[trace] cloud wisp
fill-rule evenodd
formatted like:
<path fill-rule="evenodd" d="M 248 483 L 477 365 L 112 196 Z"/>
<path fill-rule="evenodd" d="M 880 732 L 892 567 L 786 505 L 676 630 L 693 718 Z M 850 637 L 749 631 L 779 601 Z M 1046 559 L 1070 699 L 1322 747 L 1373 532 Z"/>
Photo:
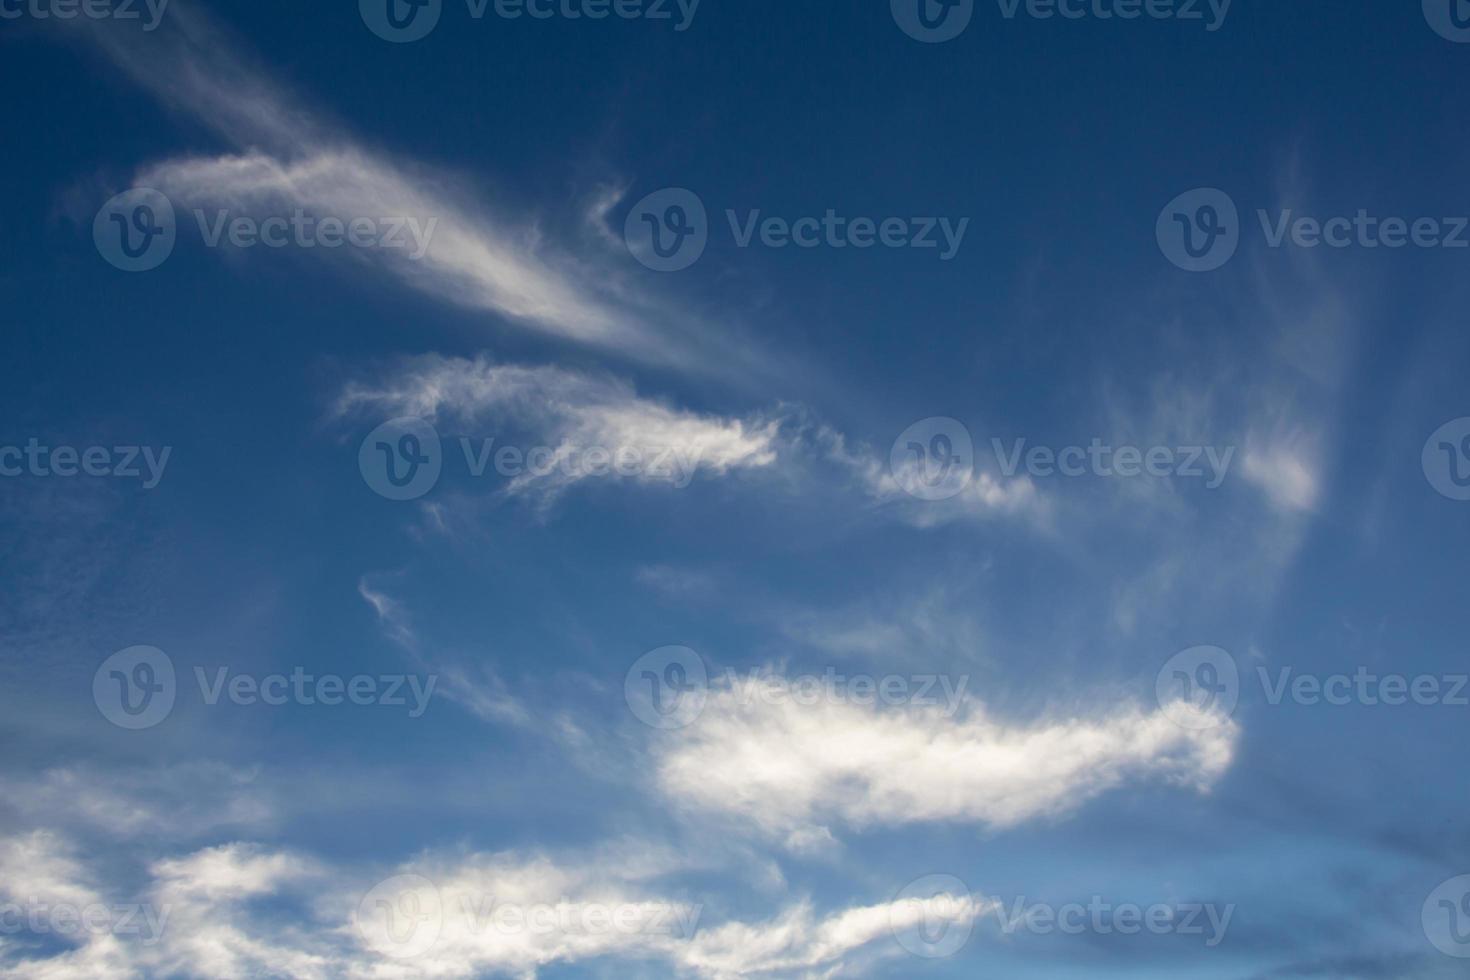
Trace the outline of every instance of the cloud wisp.
<path fill-rule="evenodd" d="M 753 356 L 746 341 L 736 342 L 725 330 L 629 287 L 604 267 L 602 252 L 581 256 L 549 245 L 531 221 L 520 225 L 493 214 L 454 178 L 366 146 L 343 125 L 306 106 L 241 52 L 241 47 L 199 11 L 175 10 L 162 28 L 143 39 L 91 22 L 74 22 L 125 74 L 165 104 L 209 128 L 235 149 L 228 154 L 174 159 L 142 167 L 136 182 L 155 188 L 186 209 L 225 211 L 257 219 L 299 210 L 310 216 L 417 222 L 413 227 L 435 229 L 419 255 L 393 248 L 352 250 L 357 257 L 397 277 L 403 284 L 445 303 L 490 313 L 528 330 L 649 363 L 728 377 Z"/>

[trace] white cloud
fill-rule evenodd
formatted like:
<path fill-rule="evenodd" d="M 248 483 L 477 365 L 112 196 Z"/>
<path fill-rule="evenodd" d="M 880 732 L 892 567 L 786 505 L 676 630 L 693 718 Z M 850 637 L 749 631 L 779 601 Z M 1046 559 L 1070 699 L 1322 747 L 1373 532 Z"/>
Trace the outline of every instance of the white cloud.
<path fill-rule="evenodd" d="M 703 904 L 687 894 L 667 895 L 657 884 L 691 865 L 667 849 L 629 842 L 558 859 L 538 854 L 428 855 L 387 871 L 379 881 L 304 857 L 245 843 L 231 843 L 153 862 L 146 870 L 151 882 L 144 896 L 162 927 L 144 943 L 99 930 L 76 935 L 73 947 L 55 955 L 22 955 L 20 948 L 0 947 L 0 966 L 7 976 L 36 980 L 107 980 L 172 974 L 219 977 L 288 976 L 305 979 L 511 976 L 530 979 L 549 965 L 608 961 L 665 963 L 681 974 L 720 980 L 749 976 L 830 977 L 858 950 L 894 954 L 878 944 L 932 910 L 909 900 L 816 913 L 808 900 L 797 900 L 766 921 L 729 920 L 705 929 Z M 86 875 L 57 836 L 39 833 L 0 844 L 0 896 L 81 906 L 114 901 L 83 881 Z M 951 922 L 971 922 L 986 906 L 969 895 L 946 897 L 938 913 Z M 382 902 L 414 918 L 389 920 Z"/>
<path fill-rule="evenodd" d="M 1229 719 L 1202 731 L 1181 729 L 1163 713 L 1127 707 L 1102 717 L 1049 720 L 1022 727 L 992 722 L 980 706 L 954 717 L 927 707 L 882 708 L 829 696 L 801 705 L 795 697 L 762 697 L 755 681 L 727 680 L 715 684 L 703 713 L 693 725 L 654 745 L 658 786 L 670 799 L 689 810 L 725 815 L 776 840 L 839 820 L 858 829 L 938 821 L 969 822 L 995 829 L 1073 811 L 1090 799 L 1130 781 L 1159 778 L 1200 791 L 1209 789 L 1230 765 L 1238 729 Z"/>
<path fill-rule="evenodd" d="M 638 483 L 683 486 L 697 474 L 723 476 L 733 471 L 763 469 L 777 463 L 779 420 L 699 415 L 639 396 L 628 383 L 555 367 L 496 364 L 484 358 L 468 359 L 428 355 L 409 361 L 396 375 L 377 386 L 350 386 L 338 401 L 339 414 L 369 409 L 384 417 L 406 415 L 486 426 L 486 437 L 517 425 L 554 452 L 534 470 L 528 455 L 505 489 L 511 495 L 533 494 L 548 499 L 585 479 L 628 479 Z M 624 449 L 636 454 L 639 464 L 620 471 L 617 455 Z M 605 456 L 594 464 L 594 451 Z M 532 447 L 515 447 L 527 455 Z"/>
<path fill-rule="evenodd" d="M 750 976 L 825 977 L 836 975 L 850 954 L 916 924 L 926 913 L 932 922 L 941 918 L 954 925 L 966 925 L 997 906 L 992 902 L 967 895 L 938 897 L 927 902 L 902 901 L 849 909 L 821 920 L 805 902 L 789 909 L 775 920 L 755 925 L 731 923 L 705 933 L 681 955 L 680 962 L 698 975 L 727 980 Z"/>
<path fill-rule="evenodd" d="M 828 427 L 818 427 L 814 439 L 828 461 L 850 474 L 861 492 L 881 507 L 891 509 L 906 523 L 922 528 L 938 527 L 957 521 L 978 521 L 1009 518 L 1040 526 L 1046 525 L 1049 511 L 1046 500 L 1028 476 L 1002 477 L 978 466 L 960 493 L 945 499 L 929 500 L 913 496 L 903 489 L 904 470 L 895 475 L 888 460 L 869 448 L 849 449 L 846 438 Z M 904 465 L 908 472 L 922 464 L 915 461 Z"/>
<path fill-rule="evenodd" d="M 99 770 L 90 766 L 55 768 L 36 775 L 0 775 L 0 807 L 29 823 L 44 824 L 120 838 L 151 836 L 188 837 L 228 827 L 259 827 L 273 821 L 276 812 L 254 769 L 239 769 L 217 763 L 197 762 L 158 767 Z"/>
<path fill-rule="evenodd" d="M 1289 513 L 1309 511 L 1314 508 L 1319 495 L 1318 454 L 1314 440 L 1299 434 L 1267 439 L 1253 437 L 1248 442 L 1242 463 L 1243 475 L 1263 490 L 1276 508 Z"/>
<path fill-rule="evenodd" d="M 417 249 L 314 249 L 318 257 L 351 253 L 398 277 L 406 285 L 445 302 L 502 316 L 522 327 L 654 362 L 729 374 L 737 364 L 758 364 L 747 344 L 735 344 L 711 326 L 630 289 L 598 258 L 583 258 L 548 247 L 533 222 L 519 226 L 493 215 L 447 175 L 392 159 L 387 153 L 365 147 L 341 127 L 300 103 L 239 51 L 239 46 L 199 12 L 178 9 L 157 32 L 140 37 L 79 18 L 72 29 L 85 32 L 123 70 L 162 101 L 208 125 L 237 149 L 233 154 L 168 160 L 142 169 L 136 183 L 163 191 L 181 210 L 180 221 L 193 221 L 190 209 L 231 211 L 231 216 L 272 217 L 299 209 L 316 218 L 414 219 L 422 230 L 435 223 L 424 255 L 410 258 Z M 615 200 L 607 190 L 594 201 L 593 210 L 610 208 Z"/>

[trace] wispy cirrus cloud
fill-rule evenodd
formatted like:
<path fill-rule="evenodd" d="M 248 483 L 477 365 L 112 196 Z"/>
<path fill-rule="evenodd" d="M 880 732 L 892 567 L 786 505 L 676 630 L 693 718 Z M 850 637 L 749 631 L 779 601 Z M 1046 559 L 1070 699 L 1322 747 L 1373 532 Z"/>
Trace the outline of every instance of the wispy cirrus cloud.
<path fill-rule="evenodd" d="M 228 209 L 236 215 L 271 216 L 293 208 L 322 217 L 412 220 L 434 230 L 421 257 L 398 248 L 352 249 L 358 258 L 395 276 L 407 286 L 446 303 L 490 313 L 526 329 L 643 361 L 729 377 L 761 362 L 748 338 L 736 338 L 733 325 L 714 325 L 689 311 L 674 309 L 665 299 L 638 291 L 607 267 L 602 246 L 587 255 L 550 243 L 533 223 L 495 215 L 456 177 L 367 146 L 324 112 L 305 104 L 246 55 L 240 44 L 198 10 L 178 10 L 145 40 L 83 19 L 73 22 L 133 80 L 169 106 L 206 126 L 236 149 L 224 155 L 186 157 L 147 165 L 137 174 L 138 183 L 156 188 L 186 208 Z M 599 194 L 596 207 L 610 209 L 618 197 Z"/>
<path fill-rule="evenodd" d="M 680 483 L 697 475 L 723 476 L 737 471 L 766 469 L 777 463 L 780 420 L 755 416 L 740 418 L 696 413 L 639 395 L 631 384 L 617 379 L 555 367 L 500 364 L 483 357 L 472 359 L 427 355 L 407 360 L 381 382 L 350 384 L 337 400 L 335 411 L 340 416 L 370 411 L 381 417 L 413 416 L 484 427 L 494 433 L 515 425 L 552 450 L 551 464 L 542 471 L 528 470 L 513 477 L 505 493 L 550 498 L 586 479 L 627 479 L 640 483 Z M 611 462 L 625 449 L 652 463 L 623 474 Z M 594 450 L 608 454 L 608 465 L 594 469 L 560 463 L 585 457 Z"/>

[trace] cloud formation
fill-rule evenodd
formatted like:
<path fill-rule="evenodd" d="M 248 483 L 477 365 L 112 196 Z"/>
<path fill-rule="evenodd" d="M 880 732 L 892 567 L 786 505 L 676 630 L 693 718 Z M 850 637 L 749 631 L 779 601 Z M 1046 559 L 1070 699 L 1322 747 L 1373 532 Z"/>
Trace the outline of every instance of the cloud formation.
<path fill-rule="evenodd" d="M 52 833 L 0 840 L 0 896 L 30 908 L 142 908 L 150 924 L 141 936 L 125 929 L 93 928 L 62 936 L 66 949 L 39 953 L 0 945 L 0 967 L 17 980 L 117 980 L 145 975 L 284 976 L 307 980 L 505 975 L 533 980 L 545 966 L 603 961 L 660 962 L 687 976 L 724 980 L 753 976 L 828 977 L 853 953 L 873 946 L 873 955 L 896 955 L 898 948 L 878 945 L 921 917 L 969 924 L 985 910 L 986 904 L 965 894 L 925 903 L 897 900 L 819 914 L 807 899 L 793 901 L 769 921 L 732 920 L 704 929 L 704 905 L 686 894 L 664 895 L 656 885 L 684 864 L 664 849 L 630 842 L 579 855 L 515 854 L 425 855 L 375 882 L 296 854 L 238 841 L 152 862 L 140 900 L 123 904 L 70 854 L 70 845 Z"/>
<path fill-rule="evenodd" d="M 759 680 L 727 679 L 716 684 L 700 717 L 691 725 L 654 744 L 659 789 L 686 809 L 722 815 L 775 839 L 800 840 L 825 832 L 831 822 L 859 829 L 940 821 L 973 823 L 993 830 L 1070 813 L 1091 799 L 1127 783 L 1156 778 L 1201 792 L 1210 789 L 1230 765 L 1238 732 L 1235 722 L 1222 718 L 1211 727 L 1181 728 L 1164 712 L 1125 708 L 1094 718 L 1065 718 L 1016 727 L 991 720 L 979 705 L 953 718 L 934 708 L 866 706 L 838 696 L 800 703 L 796 697 L 764 697 Z M 1173 712 L 1194 710 L 1181 704 Z"/>
<path fill-rule="evenodd" d="M 515 426 L 553 451 L 543 467 L 527 468 L 509 481 L 505 493 L 552 498 L 572 485 L 591 478 L 680 486 L 697 475 L 724 476 L 734 471 L 763 469 L 776 464 L 780 421 L 758 417 L 730 418 L 683 410 L 641 396 L 627 382 L 556 367 L 497 364 L 486 358 L 467 359 L 428 355 L 410 360 L 382 383 L 350 385 L 337 400 L 338 415 L 369 411 L 381 417 L 412 416 L 477 427 L 488 437 Z M 634 455 L 641 465 L 624 470 L 617 463 L 623 451 Z M 493 453 L 496 447 L 481 444 L 475 449 Z M 595 458 L 603 461 L 595 467 L 586 462 Z"/>
<path fill-rule="evenodd" d="M 738 363 L 758 363 L 748 346 L 686 312 L 672 312 L 663 300 L 634 290 L 607 269 L 601 254 L 582 256 L 550 245 L 531 222 L 518 223 L 493 214 L 454 178 L 370 148 L 324 114 L 306 106 L 247 57 L 239 44 L 198 10 L 171 10 L 164 27 L 142 39 L 80 18 L 71 27 L 86 34 L 130 78 L 167 105 L 210 128 L 236 150 L 223 155 L 187 157 L 146 165 L 137 176 L 137 183 L 164 192 L 176 206 L 261 219 L 299 210 L 318 218 L 412 221 L 434 230 L 421 257 L 401 248 L 351 249 L 354 256 L 397 277 L 403 284 L 440 301 L 497 315 L 525 329 L 624 355 L 636 360 L 711 373 L 729 373 Z"/>

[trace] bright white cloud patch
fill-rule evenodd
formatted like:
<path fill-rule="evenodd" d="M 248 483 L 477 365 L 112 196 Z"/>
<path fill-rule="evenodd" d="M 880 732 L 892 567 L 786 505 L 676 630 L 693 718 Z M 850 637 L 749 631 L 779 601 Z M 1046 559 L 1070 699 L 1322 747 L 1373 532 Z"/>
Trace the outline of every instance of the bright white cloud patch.
<path fill-rule="evenodd" d="M 765 922 L 725 921 L 706 927 L 702 901 L 686 893 L 666 894 L 657 885 L 685 865 L 667 851 L 631 843 L 567 860 L 512 854 L 428 855 L 376 882 L 291 854 L 237 842 L 155 862 L 146 870 L 150 882 L 138 903 L 142 934 L 99 928 L 66 937 L 69 949 L 40 953 L 0 945 L 0 967 L 6 976 L 34 980 L 120 980 L 140 976 L 288 976 L 302 980 L 337 978 L 479 977 L 496 974 L 530 979 L 554 964 L 657 963 L 682 975 L 723 980 L 752 976 L 829 977 L 861 949 L 875 956 L 898 955 L 893 936 L 935 909 L 900 900 L 818 914 L 808 901 L 796 901 Z M 122 909 L 122 903 L 93 884 L 58 836 L 40 833 L 0 842 L 1 898 L 36 903 Z M 947 922 L 969 924 L 987 908 L 985 903 L 966 895 L 948 897 L 936 907 Z"/>
<path fill-rule="evenodd" d="M 481 440 L 514 425 L 553 451 L 534 470 L 529 463 L 508 483 L 508 493 L 552 495 L 584 479 L 620 479 L 683 486 L 697 474 L 722 476 L 732 471 L 767 468 L 777 461 L 779 421 L 756 418 L 741 419 L 698 414 L 639 396 L 631 386 L 618 380 L 552 367 L 529 367 L 430 355 L 410 361 L 400 372 L 378 386 L 351 386 L 339 399 L 339 412 L 370 409 L 385 417 L 408 415 L 482 427 Z M 474 447 L 492 466 L 496 446 L 471 439 Z M 619 459 L 637 464 L 623 467 Z"/>
<path fill-rule="evenodd" d="M 1319 494 L 1318 453 L 1314 439 L 1299 434 L 1292 436 L 1266 440 L 1252 438 L 1242 461 L 1244 476 L 1262 490 L 1277 509 L 1288 513 L 1313 510 Z"/>
<path fill-rule="evenodd" d="M 658 784 L 665 794 L 686 808 L 733 817 L 772 838 L 801 839 L 813 829 L 837 821 L 857 828 L 959 820 L 997 829 L 1067 813 L 1100 794 L 1130 781 L 1159 778 L 1202 791 L 1211 787 L 1230 765 L 1238 728 L 1231 720 L 1197 731 L 1183 729 L 1162 712 L 1147 713 L 1134 707 L 1091 719 L 1071 718 L 1013 727 L 990 720 L 979 706 L 951 718 L 942 709 L 865 706 L 830 697 L 801 705 L 795 697 L 765 698 L 754 681 L 728 681 L 716 686 L 696 723 L 655 744 Z"/>

